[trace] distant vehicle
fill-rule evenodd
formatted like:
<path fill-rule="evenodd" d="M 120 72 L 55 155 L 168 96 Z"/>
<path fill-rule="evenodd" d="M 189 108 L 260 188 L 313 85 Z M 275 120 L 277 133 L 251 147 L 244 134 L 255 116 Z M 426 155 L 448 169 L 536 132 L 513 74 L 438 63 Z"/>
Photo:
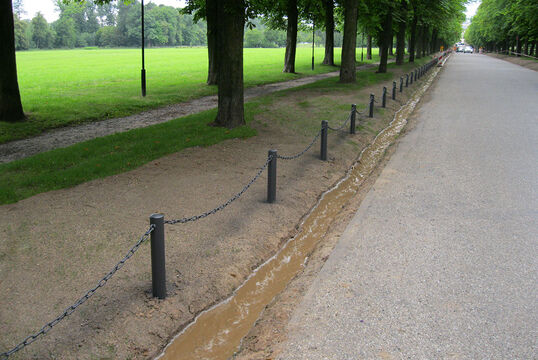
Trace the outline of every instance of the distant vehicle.
<path fill-rule="evenodd" d="M 464 53 L 473 53 L 474 51 L 474 49 L 470 46 L 465 46 L 464 51 Z"/>
<path fill-rule="evenodd" d="M 458 45 L 456 52 L 464 52 L 465 48 L 464 46 L 460 45 L 459 47 Z"/>

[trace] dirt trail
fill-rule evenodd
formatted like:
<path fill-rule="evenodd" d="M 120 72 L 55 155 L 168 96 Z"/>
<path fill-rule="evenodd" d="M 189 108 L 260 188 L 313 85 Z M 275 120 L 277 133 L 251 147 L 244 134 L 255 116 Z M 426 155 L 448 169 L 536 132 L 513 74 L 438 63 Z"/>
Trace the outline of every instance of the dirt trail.
<path fill-rule="evenodd" d="M 57 148 L 65 147 L 91 139 L 129 130 L 148 126 L 164 122 L 181 117 L 197 113 L 217 107 L 217 95 L 212 95 L 184 102 L 146 111 L 125 117 L 110 119 L 79 125 L 56 129 L 31 138 L 17 140 L 0 145 L 0 163 L 6 163 Z M 245 89 L 245 100 L 261 96 L 277 91 L 296 87 L 312 83 L 321 79 L 337 76 L 340 72 L 336 71 L 283 82 L 268 84 Z M 361 70 L 376 66 L 376 64 L 365 64 L 356 69 Z"/>

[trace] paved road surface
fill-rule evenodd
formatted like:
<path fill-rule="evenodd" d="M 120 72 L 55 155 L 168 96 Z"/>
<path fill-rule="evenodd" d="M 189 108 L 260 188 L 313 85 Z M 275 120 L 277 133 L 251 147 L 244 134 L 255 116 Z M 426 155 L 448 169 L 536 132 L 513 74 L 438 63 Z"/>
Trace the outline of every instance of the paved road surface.
<path fill-rule="evenodd" d="M 538 73 L 503 61 L 480 55 L 456 54 L 448 62 L 437 83 L 431 90 L 432 99 L 420 108 L 417 127 L 403 138 L 397 150 L 363 203 L 289 324 L 289 340 L 280 359 L 453 359 L 538 359 Z"/>

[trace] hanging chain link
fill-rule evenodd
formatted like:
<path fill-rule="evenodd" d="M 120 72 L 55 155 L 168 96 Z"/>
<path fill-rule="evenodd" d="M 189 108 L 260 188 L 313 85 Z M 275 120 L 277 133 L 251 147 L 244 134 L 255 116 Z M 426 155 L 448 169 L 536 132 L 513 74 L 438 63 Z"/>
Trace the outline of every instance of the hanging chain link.
<path fill-rule="evenodd" d="M 130 259 L 139 248 L 148 238 L 156 226 L 152 224 L 148 229 L 130 249 L 124 257 L 98 282 L 96 286 L 89 290 L 72 305 L 65 309 L 64 312 L 53 320 L 44 325 L 39 331 L 34 334 L 27 337 L 15 347 L 8 351 L 0 354 L 0 359 L 7 359 L 12 355 L 35 341 L 41 336 L 47 333 L 56 325 L 71 314 L 81 305 L 94 295 L 97 290 L 102 287 L 113 277 L 116 272 L 122 268 L 126 261 Z"/>
<path fill-rule="evenodd" d="M 343 129 L 347 124 L 350 120 L 352 115 L 350 111 L 350 113 L 345 121 L 341 126 L 337 128 L 333 128 L 329 126 L 328 127 L 329 130 L 335 131 L 339 131 Z"/>
<path fill-rule="evenodd" d="M 300 152 L 296 154 L 291 156 L 286 156 L 276 154 L 278 159 L 289 160 L 293 160 L 298 158 L 305 154 L 314 144 L 320 136 L 321 134 L 321 129 L 316 135 L 308 146 Z"/>
<path fill-rule="evenodd" d="M 184 223 L 196 221 L 204 218 L 210 215 L 212 215 L 225 208 L 244 194 L 257 179 L 259 178 L 270 162 L 274 156 L 268 156 L 267 160 L 257 173 L 241 191 L 236 194 L 226 202 L 211 210 L 201 214 L 190 217 L 181 218 L 181 219 L 166 220 L 165 223 L 173 225 L 179 223 L 183 224 Z"/>

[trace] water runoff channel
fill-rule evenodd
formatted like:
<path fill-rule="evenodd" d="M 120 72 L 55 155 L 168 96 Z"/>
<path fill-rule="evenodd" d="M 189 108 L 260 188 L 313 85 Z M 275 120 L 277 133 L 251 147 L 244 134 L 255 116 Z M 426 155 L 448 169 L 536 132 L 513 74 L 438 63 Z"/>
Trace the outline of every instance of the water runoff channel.
<path fill-rule="evenodd" d="M 184 330 L 177 334 L 156 359 L 161 360 L 191 360 L 209 359 L 214 360 L 229 359 L 238 349 L 244 336 L 246 336 L 259 317 L 263 310 L 287 285 L 304 267 L 310 255 L 342 208 L 358 191 L 365 178 L 372 172 L 388 147 L 392 144 L 407 122 L 409 116 L 416 106 L 421 97 L 428 88 L 439 71 L 437 67 L 422 86 L 418 88 L 409 101 L 397 111 L 393 120 L 383 131 L 379 133 L 372 143 L 362 151 L 357 162 L 353 165 L 339 182 L 323 194 L 319 201 L 302 222 L 299 233 L 285 243 L 281 250 L 257 268 L 229 298 L 198 315 Z"/>

